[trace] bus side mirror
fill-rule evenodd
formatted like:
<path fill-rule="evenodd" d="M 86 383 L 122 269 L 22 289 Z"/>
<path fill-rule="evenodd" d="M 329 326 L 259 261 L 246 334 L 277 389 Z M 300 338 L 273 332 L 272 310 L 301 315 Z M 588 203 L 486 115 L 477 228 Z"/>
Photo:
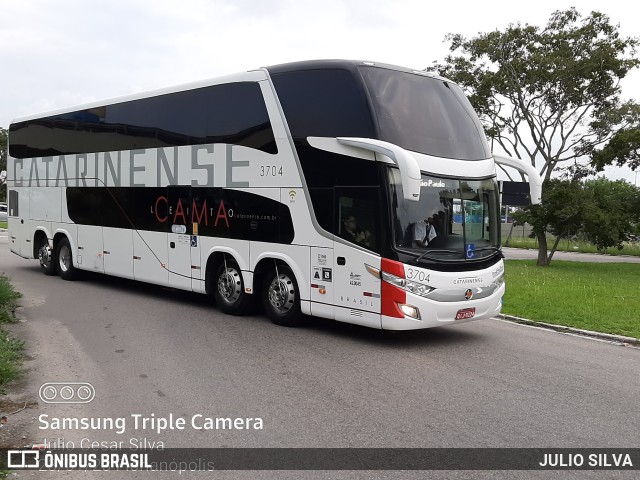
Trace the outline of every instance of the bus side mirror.
<path fill-rule="evenodd" d="M 420 198 L 421 180 L 422 178 L 420 168 L 416 159 L 411 153 L 396 145 L 379 140 L 365 138 L 341 137 L 336 139 L 341 144 L 376 152 L 384 155 L 390 158 L 398 167 L 400 171 L 404 199 L 418 202 Z"/>
<path fill-rule="evenodd" d="M 530 193 L 531 197 L 531 203 L 535 205 L 542 203 L 542 179 L 533 166 L 521 160 L 510 157 L 508 157 L 492 154 L 496 163 L 514 168 L 519 171 L 527 175 L 529 180 Z"/>

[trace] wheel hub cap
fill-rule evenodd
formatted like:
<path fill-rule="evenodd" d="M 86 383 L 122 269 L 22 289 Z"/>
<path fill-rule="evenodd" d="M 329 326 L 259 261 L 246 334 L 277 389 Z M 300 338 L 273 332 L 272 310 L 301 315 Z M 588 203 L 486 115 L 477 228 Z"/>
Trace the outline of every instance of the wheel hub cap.
<path fill-rule="evenodd" d="M 229 268 L 218 278 L 218 290 L 222 298 L 227 302 L 232 303 L 238 299 L 240 295 L 240 286 L 239 275 L 236 270 Z"/>
<path fill-rule="evenodd" d="M 269 288 L 269 302 L 276 308 L 282 310 L 289 310 L 292 306 L 294 302 L 294 298 L 295 294 L 293 288 L 290 287 L 292 284 L 291 280 L 285 275 L 281 274 L 279 277 L 274 279 Z"/>
<path fill-rule="evenodd" d="M 48 247 L 41 247 L 39 251 L 39 260 L 41 265 L 46 267 L 47 266 L 48 266 L 51 260 L 50 256 L 49 249 Z"/>

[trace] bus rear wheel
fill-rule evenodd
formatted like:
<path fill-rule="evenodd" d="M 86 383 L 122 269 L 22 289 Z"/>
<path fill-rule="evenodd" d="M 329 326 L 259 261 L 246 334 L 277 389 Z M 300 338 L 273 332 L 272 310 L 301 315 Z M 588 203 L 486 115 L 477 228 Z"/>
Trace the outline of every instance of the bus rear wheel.
<path fill-rule="evenodd" d="M 61 278 L 65 280 L 72 280 L 76 278 L 77 271 L 73 265 L 73 260 L 71 247 L 67 238 L 62 238 L 58 244 L 56 253 L 58 269 Z"/>
<path fill-rule="evenodd" d="M 40 264 L 41 269 L 44 274 L 51 276 L 57 274 L 56 265 L 56 260 L 53 249 L 49 245 L 48 239 L 45 236 L 42 240 L 38 249 L 38 257 Z"/>
<path fill-rule="evenodd" d="M 265 312 L 274 324 L 290 327 L 300 326 L 301 320 L 300 295 L 298 285 L 292 272 L 287 266 L 280 266 L 270 271 L 267 275 L 262 290 L 262 299 Z"/>
<path fill-rule="evenodd" d="M 235 261 L 227 261 L 220 264 L 216 270 L 214 279 L 213 292 L 214 297 L 220 309 L 225 313 L 235 315 L 241 315 L 245 313 L 250 305 L 251 301 L 251 297 L 245 292 L 243 278 L 239 267 Z"/>

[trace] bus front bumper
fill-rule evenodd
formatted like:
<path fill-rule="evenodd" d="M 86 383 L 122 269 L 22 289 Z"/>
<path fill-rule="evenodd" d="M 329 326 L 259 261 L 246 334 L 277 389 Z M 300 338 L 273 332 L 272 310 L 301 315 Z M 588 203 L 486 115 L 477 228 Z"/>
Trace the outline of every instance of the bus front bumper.
<path fill-rule="evenodd" d="M 419 312 L 419 319 L 407 316 L 403 318 L 381 315 L 381 328 L 389 330 L 413 330 L 465 323 L 476 320 L 488 319 L 500 314 L 502 306 L 502 300 L 505 290 L 505 286 L 503 283 L 491 296 L 481 299 L 462 302 L 439 302 L 407 293 L 407 303 L 417 308 Z"/>

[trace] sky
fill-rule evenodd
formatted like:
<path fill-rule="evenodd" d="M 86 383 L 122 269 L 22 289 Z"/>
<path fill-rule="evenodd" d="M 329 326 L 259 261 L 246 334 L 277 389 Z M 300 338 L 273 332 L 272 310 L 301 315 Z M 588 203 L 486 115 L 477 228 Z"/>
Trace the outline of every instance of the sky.
<path fill-rule="evenodd" d="M 448 50 L 445 35 L 457 32 L 467 37 L 507 27 L 511 22 L 544 26 L 552 12 L 575 6 L 584 15 L 593 10 L 607 14 L 625 36 L 640 37 L 640 5 L 629 1 L 539 0 L 535 2 L 458 0 L 454 2 L 435 2 L 424 0 L 113 0 L 106 2 L 79 0 L 0 0 L 0 126 L 6 128 L 14 118 L 163 87 L 205 79 L 292 61 L 335 58 L 366 60 L 393 64 L 420 70 L 444 58 Z M 640 101 L 640 71 L 636 70 L 622 84 L 622 97 Z M 605 172 L 609 178 L 636 181 L 638 176 L 626 169 L 611 168 Z"/>

